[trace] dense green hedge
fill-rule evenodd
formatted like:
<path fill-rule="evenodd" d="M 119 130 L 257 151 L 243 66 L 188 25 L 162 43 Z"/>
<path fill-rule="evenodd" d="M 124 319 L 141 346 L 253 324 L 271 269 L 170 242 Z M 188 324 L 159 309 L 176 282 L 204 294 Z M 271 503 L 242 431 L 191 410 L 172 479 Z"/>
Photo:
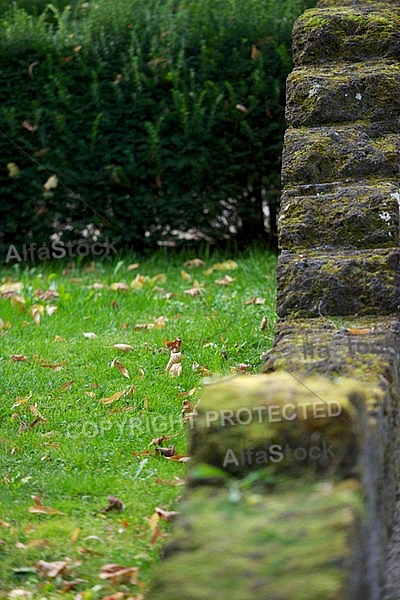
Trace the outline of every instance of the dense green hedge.
<path fill-rule="evenodd" d="M 138 249 L 175 236 L 174 231 L 191 230 L 218 241 L 231 235 L 234 224 L 242 240 L 263 235 L 262 202 L 268 201 L 273 211 L 279 185 L 280 153 L 284 128 L 284 81 L 291 67 L 290 38 L 294 18 L 314 2 L 305 0 L 107 0 L 50 4 L 39 14 L 28 14 L 30 3 L 22 0 L 0 14 L 0 131 L 0 225 L 3 248 L 12 243 L 47 242 L 54 232 L 62 231 L 62 240 L 77 240 L 96 231 Z M 46 190 L 44 184 L 54 173 L 58 179 L 58 187 Z"/>

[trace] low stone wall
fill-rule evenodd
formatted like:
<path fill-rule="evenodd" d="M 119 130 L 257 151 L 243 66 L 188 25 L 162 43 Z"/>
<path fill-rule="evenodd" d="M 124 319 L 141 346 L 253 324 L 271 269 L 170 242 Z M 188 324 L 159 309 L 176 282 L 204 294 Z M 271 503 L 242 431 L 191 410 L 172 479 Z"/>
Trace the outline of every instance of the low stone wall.
<path fill-rule="evenodd" d="M 400 529 L 397 519 L 400 466 L 399 421 L 400 379 L 400 198 L 399 174 L 400 66 L 400 4 L 396 1 L 321 0 L 317 9 L 306 11 L 293 30 L 294 69 L 287 82 L 287 131 L 284 145 L 282 179 L 284 186 L 280 213 L 277 311 L 279 319 L 274 347 L 267 353 L 262 375 L 230 378 L 205 387 L 190 434 L 191 463 L 185 495 L 176 524 L 149 592 L 148 600 L 331 600 L 393 600 L 400 597 L 400 567 L 397 560 Z"/>

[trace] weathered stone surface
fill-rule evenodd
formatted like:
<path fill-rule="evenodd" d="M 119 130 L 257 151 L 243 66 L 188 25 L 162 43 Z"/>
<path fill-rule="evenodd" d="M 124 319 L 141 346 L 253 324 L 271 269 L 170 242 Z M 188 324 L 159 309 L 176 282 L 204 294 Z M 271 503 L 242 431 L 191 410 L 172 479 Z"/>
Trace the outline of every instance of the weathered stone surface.
<path fill-rule="evenodd" d="M 290 129 L 286 131 L 282 162 L 282 181 L 284 185 L 295 185 L 313 183 L 352 181 L 368 178 L 392 178 L 398 176 L 400 164 L 400 134 L 375 135 L 375 130 L 361 124 L 352 126 L 328 127 Z"/>
<path fill-rule="evenodd" d="M 366 384 L 380 385 L 384 382 L 395 387 L 399 385 L 400 369 L 400 320 L 392 317 L 371 317 L 357 318 L 351 316 L 346 318 L 287 319 L 278 322 L 273 348 L 265 354 L 264 372 L 279 371 L 283 370 L 308 376 L 316 373 L 331 377 L 353 377 Z"/>
<path fill-rule="evenodd" d="M 370 427 L 375 430 L 376 443 L 366 443 L 361 454 L 363 476 L 371 508 L 370 514 L 374 516 L 369 526 L 372 533 L 371 548 L 371 561 L 376 553 L 381 553 L 380 570 L 384 562 L 383 557 L 389 534 L 394 527 L 400 468 L 400 446 L 398 442 L 398 434 L 400 427 L 399 403 L 400 399 L 400 319 L 370 316 L 365 318 L 331 319 L 289 319 L 279 322 L 274 347 L 267 353 L 263 370 L 267 372 L 285 370 L 302 381 L 309 376 L 318 373 L 339 381 L 342 376 L 351 377 L 367 387 L 379 386 L 383 395 L 380 403 L 375 403 L 373 398 L 365 404 L 369 414 Z M 382 524 L 376 529 L 372 521 L 378 517 Z M 377 599 L 382 597 L 378 591 Z M 399 540 L 400 527 L 397 531 Z"/>
<path fill-rule="evenodd" d="M 364 437 L 363 427 L 357 431 L 365 417 L 356 410 L 365 410 L 369 400 L 379 404 L 380 393 L 377 387 L 371 389 L 368 396 L 359 382 L 343 381 L 338 385 L 325 378 L 312 377 L 300 379 L 288 373 L 282 372 L 269 376 L 238 377 L 226 379 L 206 387 L 196 408 L 198 415 L 195 419 L 191 437 L 190 450 L 193 465 L 204 463 L 238 474 L 267 467 L 271 474 L 287 474 L 297 476 L 309 472 L 322 475 L 333 471 L 342 475 L 355 473 L 357 452 L 357 432 L 360 439 Z M 302 460 L 293 460 L 297 447 L 307 450 L 314 445 L 332 449 L 328 456 L 315 460 L 308 457 Z M 292 450 L 289 455 L 281 450 L 287 447 Z"/>
<path fill-rule="evenodd" d="M 329 61 L 347 61 L 358 62 L 368 58 L 393 58 L 397 59 L 400 55 L 400 18 L 398 7 L 382 8 L 367 4 L 348 7 L 338 6 L 330 8 L 312 9 L 305 12 L 297 21 L 293 30 L 293 44 L 294 62 L 296 66 L 311 64 L 316 64 Z"/>
<path fill-rule="evenodd" d="M 277 310 L 279 316 L 315 317 L 329 315 L 374 315 L 378 306 L 380 315 L 400 313 L 400 249 L 389 249 L 387 250 L 344 251 L 335 253 L 322 253 L 307 251 L 297 254 L 284 251 L 279 258 L 277 270 L 278 289 Z"/>
<path fill-rule="evenodd" d="M 354 600 L 358 598 L 369 598 L 368 589 L 377 575 L 369 567 L 363 552 L 367 545 L 367 535 L 361 523 L 363 517 L 362 494 L 355 480 L 351 479 L 335 485 L 323 483 L 302 482 L 278 483 L 270 493 L 260 493 L 260 489 L 236 492 L 236 488 L 221 490 L 202 488 L 194 490 L 179 506 L 180 514 L 164 552 L 165 556 L 158 568 L 148 594 L 149 600 L 319 600 Z"/>
<path fill-rule="evenodd" d="M 392 10 L 398 9 L 398 0 L 320 0 L 317 4 L 317 8 L 337 8 L 341 6 L 364 7 L 368 5 L 372 7 L 376 10 L 380 10 L 388 7 Z"/>
<path fill-rule="evenodd" d="M 374 62 L 321 66 L 310 68 L 310 66 L 298 68 L 292 71 L 287 80 L 287 92 L 286 117 L 288 124 L 295 127 L 304 126 L 315 126 L 327 124 L 352 122 L 357 120 L 368 121 L 383 121 L 388 118 L 398 118 L 400 114 L 399 92 L 400 84 L 400 65 L 389 62 L 380 61 Z"/>
<path fill-rule="evenodd" d="M 348 185 L 310 185 L 282 191 L 281 206 L 278 224 L 280 249 L 298 250 L 310 248 L 330 249 L 339 247 L 343 249 L 400 247 L 400 188 L 397 182 L 393 181 L 362 182 Z"/>

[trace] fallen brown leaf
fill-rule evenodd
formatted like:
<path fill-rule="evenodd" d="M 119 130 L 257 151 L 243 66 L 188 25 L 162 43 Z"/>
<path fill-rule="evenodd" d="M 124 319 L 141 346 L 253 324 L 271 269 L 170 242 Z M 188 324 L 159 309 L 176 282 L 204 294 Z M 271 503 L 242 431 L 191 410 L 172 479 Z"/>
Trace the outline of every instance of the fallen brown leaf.
<path fill-rule="evenodd" d="M 111 284 L 110 289 L 113 290 L 129 291 L 130 288 L 129 287 L 125 282 L 117 282 Z"/>
<path fill-rule="evenodd" d="M 66 362 L 68 361 L 64 360 L 59 363 L 50 364 L 48 363 L 41 363 L 41 366 L 44 368 L 49 368 L 57 372 L 58 371 L 62 370 L 62 368 L 68 363 Z"/>
<path fill-rule="evenodd" d="M 179 363 L 172 364 L 168 372 L 171 377 L 178 377 L 181 375 L 182 371 L 182 365 L 179 361 Z"/>
<path fill-rule="evenodd" d="M 129 379 L 130 377 L 128 370 L 123 366 L 121 362 L 116 359 L 114 359 L 111 364 L 112 369 L 113 368 L 116 368 L 123 376 Z"/>
<path fill-rule="evenodd" d="M 34 502 L 34 506 L 33 506 L 29 508 L 29 512 L 33 513 L 42 514 L 64 514 L 56 509 L 46 506 L 43 505 L 41 500 L 39 496 L 32 495 L 31 497 Z"/>
<path fill-rule="evenodd" d="M 49 562 L 41 560 L 36 563 L 35 567 L 40 575 L 51 578 L 55 578 L 64 572 L 68 564 L 68 561 L 57 561 Z"/>
<path fill-rule="evenodd" d="M 228 275 L 226 275 L 222 278 L 224 279 L 219 279 L 215 280 L 215 282 L 217 285 L 226 286 L 231 284 L 235 279 Z"/>
<path fill-rule="evenodd" d="M 182 343 L 182 341 L 180 337 L 178 337 L 174 340 L 165 342 L 166 347 L 170 349 L 172 351 L 180 351 Z"/>
<path fill-rule="evenodd" d="M 116 511 L 122 511 L 125 507 L 125 505 L 122 500 L 114 496 L 110 495 L 109 497 L 108 495 L 108 501 L 109 503 L 105 508 L 101 509 L 100 513 L 104 513 L 115 510 Z"/>
<path fill-rule="evenodd" d="M 110 580 L 112 584 L 117 585 L 123 583 L 130 583 L 134 585 L 138 585 L 137 574 L 140 568 L 136 567 L 125 567 L 114 563 L 110 563 L 102 566 L 99 574 L 99 578 L 105 580 Z"/>
<path fill-rule="evenodd" d="M 167 511 L 161 508 L 157 507 L 156 506 L 155 511 L 155 512 L 161 519 L 169 522 L 170 521 L 172 520 L 181 513 L 174 511 Z"/>
<path fill-rule="evenodd" d="M 257 297 L 255 297 L 245 302 L 245 305 L 264 305 L 266 302 L 265 298 Z"/>
<path fill-rule="evenodd" d="M 176 454 L 175 449 L 175 445 L 170 446 L 172 447 L 157 447 L 155 448 L 155 452 L 160 454 L 163 456 L 167 457 L 171 457 L 175 455 Z"/>
<path fill-rule="evenodd" d="M 111 396 L 106 398 L 99 399 L 98 402 L 105 404 L 105 405 L 113 403 L 113 402 L 121 397 L 124 393 L 124 391 L 120 391 L 118 392 L 117 392 Z"/>
<path fill-rule="evenodd" d="M 27 356 L 23 355 L 16 355 L 12 354 L 10 357 L 10 360 L 12 360 L 16 362 L 28 362 L 29 360 L 29 358 Z"/>
<path fill-rule="evenodd" d="M 175 434 L 171 435 L 163 435 L 157 438 L 152 439 L 152 441 L 150 442 L 150 446 L 151 445 L 159 446 L 160 445 L 166 440 L 172 439 L 178 436 L 180 434 Z"/>
<path fill-rule="evenodd" d="M 200 267 L 205 265 L 204 261 L 201 259 L 197 258 L 186 261 L 183 265 L 185 267 Z"/>
<path fill-rule="evenodd" d="M 125 352 L 129 352 L 134 350 L 134 347 L 128 344 L 114 344 L 113 347 L 114 348 L 120 351 Z"/>

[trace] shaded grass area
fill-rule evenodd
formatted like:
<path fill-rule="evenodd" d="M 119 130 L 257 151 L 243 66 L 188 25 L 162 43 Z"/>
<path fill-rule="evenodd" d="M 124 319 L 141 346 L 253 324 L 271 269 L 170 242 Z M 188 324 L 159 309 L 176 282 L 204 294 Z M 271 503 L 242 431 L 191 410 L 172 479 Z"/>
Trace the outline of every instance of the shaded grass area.
<path fill-rule="evenodd" d="M 5 592 L 18 587 L 33 592 L 33 598 L 55 598 L 66 588 L 64 598 L 72 598 L 80 591 L 85 599 L 100 598 L 117 591 L 135 597 L 143 593 L 168 531 L 168 523 L 152 519 L 156 507 L 172 510 L 181 492 L 186 462 L 176 462 L 156 453 L 152 440 L 163 435 L 176 436 L 161 443 L 165 448 L 174 444 L 177 455 L 184 455 L 189 425 L 182 422 L 182 402 L 195 404 L 204 376 L 215 376 L 243 370 L 254 373 L 259 371 L 263 354 L 273 343 L 276 256 L 253 251 L 226 262 L 226 257 L 205 258 L 204 266 L 183 265 L 191 256 L 167 256 L 160 253 L 129 271 L 130 260 L 68 267 L 59 263 L 3 269 L 0 275 L 1 396 L 0 417 L 0 542 L 0 589 Z M 98 572 L 107 563 L 138 567 L 137 586 L 119 579 L 101 580 Z M 170 351 L 165 342 L 182 339 L 182 374 L 173 378 L 166 371 Z M 34 568 L 38 561 L 68 561 L 58 577 L 43 576 Z M 124 510 L 101 512 L 111 495 L 124 501 Z M 31 496 L 39 497 L 44 506 L 60 512 L 53 514 L 30 512 L 35 503 Z M 115 358 L 128 370 L 129 379 L 110 365 Z M 125 353 L 113 348 L 113 344 L 129 344 L 134 350 Z M 269 319 L 265 329 L 260 328 L 262 317 Z M 67 581 L 83 579 L 69 588 Z M 117 391 L 124 393 L 112 400 Z M 184 293 L 197 288 L 200 292 Z"/>

